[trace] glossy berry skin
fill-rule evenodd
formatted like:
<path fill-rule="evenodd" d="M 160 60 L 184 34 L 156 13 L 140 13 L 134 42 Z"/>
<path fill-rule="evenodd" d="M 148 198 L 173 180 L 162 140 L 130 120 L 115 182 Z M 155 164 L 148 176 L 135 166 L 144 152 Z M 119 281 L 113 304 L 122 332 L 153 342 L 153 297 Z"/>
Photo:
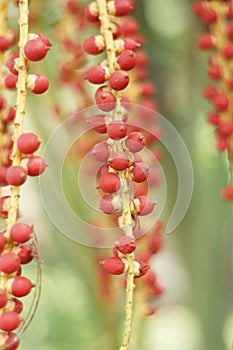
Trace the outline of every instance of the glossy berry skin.
<path fill-rule="evenodd" d="M 233 43 L 231 43 L 227 44 L 224 48 L 223 47 L 222 54 L 225 59 L 232 59 L 233 57 Z"/>
<path fill-rule="evenodd" d="M 109 80 L 109 84 L 112 89 L 118 91 L 124 90 L 128 85 L 129 83 L 129 76 L 126 71 L 122 70 L 118 70 L 114 72 L 113 72 L 110 77 Z"/>
<path fill-rule="evenodd" d="M 15 89 L 16 87 L 17 82 L 18 80 L 18 76 L 13 74 L 8 74 L 5 78 L 4 83 L 5 87 L 11 90 L 11 89 Z"/>
<path fill-rule="evenodd" d="M 103 174 L 100 178 L 98 188 L 102 189 L 105 192 L 110 193 L 114 193 L 118 191 L 120 187 L 120 178 L 117 174 L 113 173 L 105 173 L 107 174 Z"/>
<path fill-rule="evenodd" d="M 40 32 L 37 32 L 36 34 L 41 41 L 47 46 L 47 48 L 52 46 L 52 44 L 46 35 Z"/>
<path fill-rule="evenodd" d="M 155 202 L 148 197 L 143 195 L 144 196 L 140 196 L 134 200 L 134 201 L 137 206 L 138 203 L 138 215 L 143 216 L 150 214 L 153 210 L 155 205 Z"/>
<path fill-rule="evenodd" d="M 222 78 L 222 71 L 220 66 L 211 64 L 208 69 L 208 77 L 213 80 L 218 80 Z"/>
<path fill-rule="evenodd" d="M 6 307 L 4 306 L 6 305 L 8 301 L 8 297 L 6 291 L 5 291 L 2 289 L 0 289 L 0 308 Z"/>
<path fill-rule="evenodd" d="M 89 82 L 95 84 L 103 84 L 106 80 L 105 75 L 106 77 L 105 69 L 99 65 L 94 65 L 96 66 L 92 66 L 87 72 L 86 77 Z"/>
<path fill-rule="evenodd" d="M 17 140 L 17 146 L 19 151 L 24 154 L 31 154 L 37 151 L 39 147 L 41 142 L 37 135 L 33 133 L 25 133 L 21 135 L 20 135 L 18 139 Z"/>
<path fill-rule="evenodd" d="M 217 19 L 217 16 L 216 11 L 210 8 L 203 8 L 203 10 L 201 12 L 201 19 L 204 20 L 202 21 L 208 25 L 210 25 L 216 23 Z"/>
<path fill-rule="evenodd" d="M 102 162 L 106 162 L 108 159 L 109 155 L 109 151 L 108 146 L 106 142 L 102 142 L 97 144 L 96 144 L 91 151 L 91 155 L 95 158 L 95 160 Z"/>
<path fill-rule="evenodd" d="M 99 21 L 98 15 L 98 11 L 97 6 L 96 6 L 92 4 L 88 5 L 87 5 L 84 10 L 84 14 L 87 20 L 92 23 L 95 23 Z"/>
<path fill-rule="evenodd" d="M 104 195 L 100 200 L 100 209 L 106 214 L 112 214 L 114 213 L 120 208 L 121 204 L 119 201 L 113 198 L 112 195 L 108 194 L 110 195 Z"/>
<path fill-rule="evenodd" d="M 97 35 L 95 36 L 91 36 L 87 39 L 85 40 L 84 45 L 84 50 L 89 54 L 93 55 L 97 55 L 103 52 L 105 48 L 105 46 L 104 37 L 101 35 Z"/>
<path fill-rule="evenodd" d="M 105 115 L 94 115 L 96 116 L 92 116 L 88 121 L 88 122 L 92 129 L 94 129 L 97 133 L 104 134 L 107 132 L 107 127 L 105 121 Z"/>
<path fill-rule="evenodd" d="M 20 344 L 20 339 L 19 341 L 18 337 L 15 333 L 11 332 L 10 332 L 6 341 L 6 350 L 13 350 L 17 349 Z"/>
<path fill-rule="evenodd" d="M 113 93 L 107 90 L 104 90 L 105 86 L 103 87 L 101 87 L 96 91 L 95 96 L 96 103 L 100 109 L 106 112 L 109 112 L 114 109 L 116 102 L 116 98 L 113 94 Z"/>
<path fill-rule="evenodd" d="M 127 15 L 132 11 L 133 7 L 131 4 L 132 3 L 128 0 L 116 0 L 112 1 L 109 1 L 108 4 L 108 10 L 109 14 L 120 17 L 122 16 L 126 16 Z"/>
<path fill-rule="evenodd" d="M 117 171 L 122 171 L 129 167 L 130 163 L 130 161 L 128 155 L 124 152 L 115 152 L 111 153 L 109 160 L 108 159 L 110 167 Z"/>
<path fill-rule="evenodd" d="M 4 331 L 9 332 L 16 329 L 19 325 L 21 321 L 21 319 L 18 314 L 14 311 L 4 311 L 0 316 L 0 329 Z"/>
<path fill-rule="evenodd" d="M 209 50 L 213 48 L 214 47 L 214 43 L 213 39 L 211 35 L 206 33 L 207 34 L 202 34 L 199 38 L 197 42 L 197 45 L 199 49 L 205 50 Z"/>
<path fill-rule="evenodd" d="M 47 166 L 46 162 L 45 161 L 42 157 L 38 156 L 34 156 L 30 157 L 27 163 L 27 168 L 29 177 L 30 176 L 38 176 L 42 174 L 45 170 Z"/>
<path fill-rule="evenodd" d="M 149 167 L 145 164 L 141 162 L 138 162 L 134 164 L 134 167 L 132 171 L 133 181 L 140 183 L 144 181 L 148 178 L 149 172 Z"/>
<path fill-rule="evenodd" d="M 18 256 L 15 254 L 10 252 L 8 253 L 2 254 L 0 257 L 0 271 L 1 271 L 6 274 L 10 274 L 17 271 L 19 269 L 20 265 L 20 260 Z"/>
<path fill-rule="evenodd" d="M 123 50 L 119 56 L 117 58 L 117 62 L 122 70 L 127 71 L 128 71 L 134 68 L 136 64 L 136 55 L 134 51 L 132 50 Z"/>
<path fill-rule="evenodd" d="M 21 248 L 20 252 L 18 253 L 19 259 L 20 257 L 21 264 L 26 264 L 33 260 L 32 248 L 31 250 L 30 246 L 26 245 L 22 245 Z"/>
<path fill-rule="evenodd" d="M 116 275 L 119 275 L 123 273 L 125 269 L 125 265 L 121 259 L 116 257 L 109 257 L 111 258 L 107 258 L 102 261 L 101 262 L 102 265 L 108 273 Z"/>
<path fill-rule="evenodd" d="M 219 94 L 213 98 L 213 103 L 217 111 L 223 111 L 227 110 L 230 102 L 227 96 Z"/>
<path fill-rule="evenodd" d="M 120 120 L 115 120 L 111 122 L 110 122 L 107 128 L 107 132 L 109 137 L 114 140 L 119 140 L 125 137 L 126 137 L 127 133 L 127 124 L 124 122 Z"/>
<path fill-rule="evenodd" d="M 19 276 L 17 276 L 7 281 L 7 291 L 16 297 L 21 297 L 25 296 L 29 294 L 31 290 L 34 286 L 30 280 L 25 277 Z"/>
<path fill-rule="evenodd" d="M 21 186 L 26 180 L 27 176 L 27 172 L 23 167 L 19 166 L 13 166 L 9 167 L 6 173 L 6 180 L 9 185 L 14 186 Z"/>
<path fill-rule="evenodd" d="M 35 94 L 41 94 L 45 92 L 46 92 L 49 87 L 49 82 L 47 78 L 43 75 L 39 74 L 34 74 L 36 75 L 28 75 L 27 84 L 27 89 Z"/>
<path fill-rule="evenodd" d="M 135 153 L 141 151 L 144 147 L 146 143 L 146 141 L 144 135 L 140 132 L 132 132 L 130 134 L 125 142 L 126 147 L 133 153 Z"/>
<path fill-rule="evenodd" d="M 31 239 L 33 235 L 33 228 L 27 224 L 21 222 L 17 222 L 19 223 L 15 223 L 11 228 L 10 233 L 10 238 L 14 241 L 20 243 L 24 243 Z"/>
<path fill-rule="evenodd" d="M 123 254 L 130 254 L 135 251 L 136 247 L 136 243 L 134 238 L 132 237 L 127 236 L 123 236 L 118 238 L 117 239 L 115 242 L 115 246 L 119 252 L 121 252 Z"/>
<path fill-rule="evenodd" d="M 34 40 L 29 40 L 24 47 L 24 54 L 27 60 L 28 59 L 30 61 L 39 61 L 43 59 L 46 56 L 48 49 L 47 45 L 40 39 L 32 39 Z"/>

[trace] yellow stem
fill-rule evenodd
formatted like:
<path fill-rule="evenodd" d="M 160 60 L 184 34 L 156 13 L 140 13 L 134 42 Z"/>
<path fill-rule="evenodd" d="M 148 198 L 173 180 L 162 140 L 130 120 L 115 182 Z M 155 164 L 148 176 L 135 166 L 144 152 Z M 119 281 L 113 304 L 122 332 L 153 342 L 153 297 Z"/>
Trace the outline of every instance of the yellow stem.
<path fill-rule="evenodd" d="M 27 92 L 26 88 L 27 74 L 27 62 L 24 56 L 24 47 L 28 39 L 28 17 L 29 13 L 28 6 L 28 0 L 19 0 L 19 9 L 20 13 L 19 18 L 20 33 L 19 44 L 19 70 L 17 88 L 16 114 L 14 122 L 13 141 L 14 141 L 12 155 L 12 166 L 20 165 L 21 161 L 21 155 L 17 148 L 17 140 L 19 136 L 23 133 L 23 126 L 25 114 L 26 96 Z M 7 231 L 6 235 L 9 237 L 11 226 L 16 222 L 19 205 L 20 187 L 16 186 L 11 186 L 11 196 L 10 200 L 7 227 Z"/>
<path fill-rule="evenodd" d="M 127 350 L 129 346 L 131 332 L 133 313 L 134 287 L 135 289 L 134 280 L 134 261 L 135 255 L 133 253 L 127 255 L 128 265 L 128 269 L 126 273 L 125 317 L 122 344 L 119 350 Z M 114 47 L 114 40 L 112 30 L 112 26 L 107 9 L 107 0 L 96 0 L 99 12 L 99 18 L 101 22 L 101 33 L 104 37 L 105 41 L 107 58 L 110 73 L 112 73 L 116 70 L 115 65 L 116 59 L 116 55 Z M 133 236 L 133 232 L 134 222 L 131 213 L 130 192 L 127 181 L 127 170 L 125 171 L 119 172 L 121 179 L 121 192 L 123 208 L 121 219 L 122 228 L 127 236 Z M 114 113 L 113 119 L 122 119 L 122 116 L 120 100 L 120 94 L 112 89 L 112 93 L 115 95 L 117 102 Z M 123 151 L 121 143 L 116 141 L 114 144 L 114 148 L 119 151 Z"/>

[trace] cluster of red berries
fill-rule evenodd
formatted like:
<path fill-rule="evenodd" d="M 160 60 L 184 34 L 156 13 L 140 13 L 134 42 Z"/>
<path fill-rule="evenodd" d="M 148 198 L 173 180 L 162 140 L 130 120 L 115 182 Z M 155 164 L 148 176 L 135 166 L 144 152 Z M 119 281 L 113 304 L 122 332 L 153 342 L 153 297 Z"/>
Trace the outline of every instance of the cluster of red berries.
<path fill-rule="evenodd" d="M 0 288 L 0 330 L 5 333 L 0 334 L 0 343 L 7 344 L 13 340 L 14 333 L 11 332 L 18 328 L 22 321 L 20 314 L 23 309 L 23 303 L 18 299 L 29 294 L 34 285 L 28 278 L 21 276 L 22 270 L 22 266 L 32 261 L 33 257 L 33 249 L 30 241 L 33 237 L 33 228 L 26 223 L 18 222 L 11 227 L 9 239 L 6 235 L 6 231 L 0 232 L 0 268 L 1 278 L 7 280 L 4 287 Z M 12 350 L 17 348 L 19 344 L 18 338 L 10 347 Z"/>
<path fill-rule="evenodd" d="M 211 55 L 208 64 L 208 77 L 212 80 L 212 84 L 204 89 L 203 95 L 213 106 L 213 111 L 209 112 L 207 116 L 207 121 L 215 127 L 215 131 L 217 142 L 217 149 L 221 152 L 227 151 L 229 156 L 229 161 L 233 164 L 233 120 L 232 116 L 233 110 L 232 100 L 233 92 L 233 70 L 232 66 L 233 58 L 233 7 L 232 2 L 216 2 L 198 1 L 194 6 L 194 12 L 206 25 L 209 30 L 200 36 L 197 42 L 198 47 L 202 50 L 211 50 Z M 225 187 L 222 191 L 222 196 L 227 200 L 233 200 L 233 186 L 232 184 Z"/>
<path fill-rule="evenodd" d="M 51 44 L 47 36 L 41 33 L 34 34 L 29 34 L 29 39 L 24 48 L 24 55 L 28 62 L 36 62 L 42 60 L 46 55 Z M 18 75 L 20 67 L 19 64 L 19 56 L 18 52 L 14 52 L 10 54 L 9 53 L 9 57 L 7 61 L 7 66 L 10 72 L 5 78 L 5 87 L 9 89 L 14 89 L 17 87 Z M 49 82 L 46 76 L 39 74 L 28 74 L 27 79 L 26 86 L 27 90 L 32 92 L 35 94 L 41 94 L 48 90 Z"/>

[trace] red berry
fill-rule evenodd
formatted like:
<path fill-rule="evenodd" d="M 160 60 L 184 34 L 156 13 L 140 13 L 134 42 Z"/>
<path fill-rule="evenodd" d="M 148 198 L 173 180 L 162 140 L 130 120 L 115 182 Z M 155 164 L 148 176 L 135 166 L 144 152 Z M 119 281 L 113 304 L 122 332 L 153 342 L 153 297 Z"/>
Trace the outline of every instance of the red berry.
<path fill-rule="evenodd" d="M 229 89 L 232 90 L 233 90 L 233 77 L 232 77 L 228 80 L 227 84 Z"/>
<path fill-rule="evenodd" d="M 4 51 L 8 50 L 11 44 L 11 42 L 4 36 L 0 36 L 0 52 L 4 52 Z"/>
<path fill-rule="evenodd" d="M 123 50 L 119 56 L 117 58 L 117 62 L 119 65 L 121 69 L 126 71 L 130 70 L 134 68 L 136 64 L 136 55 L 134 51 L 132 50 Z"/>
<path fill-rule="evenodd" d="M 101 198 L 100 203 L 100 209 L 106 214 L 112 214 L 114 213 L 121 208 L 121 202 L 119 198 L 120 197 L 115 197 L 115 198 L 111 195 L 105 195 Z"/>
<path fill-rule="evenodd" d="M 130 161 L 128 155 L 124 152 L 112 152 L 109 159 L 109 163 L 110 167 L 117 171 L 122 171 L 129 167 L 130 163 Z"/>
<path fill-rule="evenodd" d="M 6 173 L 8 169 L 8 167 L 4 166 L 0 166 L 0 185 L 3 186 L 7 185 L 6 177 Z"/>
<path fill-rule="evenodd" d="M 10 332 L 7 339 L 5 345 L 6 343 L 6 350 L 13 350 L 17 349 L 20 344 L 20 341 L 17 335 L 17 334 Z"/>
<path fill-rule="evenodd" d="M 207 121 L 212 125 L 217 126 L 219 123 L 219 115 L 216 113 L 209 113 L 207 116 Z"/>
<path fill-rule="evenodd" d="M 12 294 L 16 297 L 21 297 L 25 296 L 29 294 L 31 290 L 34 286 L 30 280 L 24 277 L 20 276 L 17 276 L 13 278 L 8 280 L 6 285 L 7 289 L 8 292 Z"/>
<path fill-rule="evenodd" d="M 10 107 L 8 111 L 7 118 L 6 116 L 6 121 L 7 123 L 13 121 L 15 117 L 16 113 L 16 111 L 14 107 Z"/>
<path fill-rule="evenodd" d="M 105 192 L 110 193 L 114 193 L 118 191 L 120 187 L 120 178 L 117 174 L 113 173 L 105 173 L 107 174 L 103 174 L 100 178 L 98 187 L 104 191 Z"/>
<path fill-rule="evenodd" d="M 34 156 L 30 157 L 27 163 L 28 175 L 31 176 L 38 176 L 42 174 L 45 170 L 47 166 L 47 165 L 44 159 L 39 156 Z"/>
<path fill-rule="evenodd" d="M 208 75 L 210 79 L 217 80 L 221 79 L 222 77 L 222 71 L 220 67 L 216 65 L 211 64 L 209 67 L 208 71 Z"/>
<path fill-rule="evenodd" d="M 107 90 L 105 90 L 103 89 L 107 87 L 105 86 L 101 87 L 96 91 L 95 97 L 96 103 L 100 109 L 106 112 L 108 112 L 114 109 L 116 102 L 116 98 L 113 94 L 113 93 Z"/>
<path fill-rule="evenodd" d="M 28 75 L 27 82 L 27 89 L 32 92 L 36 94 L 41 94 L 47 91 L 47 90 L 49 86 L 49 82 L 47 78 L 43 75 L 39 74 L 34 74 L 36 75 Z"/>
<path fill-rule="evenodd" d="M 101 263 L 107 272 L 111 274 L 118 275 L 122 274 L 123 273 L 125 269 L 125 265 L 123 261 L 119 258 L 115 257 L 110 257 L 112 258 L 107 258 L 101 261 Z"/>
<path fill-rule="evenodd" d="M 67 10 L 73 14 L 77 15 L 78 14 L 80 13 L 81 9 L 79 3 L 75 1 L 71 0 L 69 1 L 67 1 L 66 6 Z"/>
<path fill-rule="evenodd" d="M 8 215 L 8 203 L 7 203 L 9 200 L 10 196 L 4 196 L 0 197 L 0 216 L 5 217 L 9 216 Z"/>
<path fill-rule="evenodd" d="M 94 129 L 97 132 L 101 134 L 105 134 L 107 131 L 106 123 L 105 122 L 105 115 L 94 115 L 96 116 L 92 116 L 88 121 L 88 122 L 93 130 Z"/>
<path fill-rule="evenodd" d="M 20 135 L 18 139 L 17 140 L 17 146 L 19 151 L 24 154 L 29 154 L 33 153 L 38 150 L 39 147 L 41 142 L 37 135 L 33 133 L 25 133 L 21 135 Z"/>
<path fill-rule="evenodd" d="M 204 5 L 202 1 L 199 1 L 193 5 L 193 10 L 194 14 L 198 15 L 196 16 L 201 16 L 201 14 L 204 9 Z"/>
<path fill-rule="evenodd" d="M 30 261 L 34 259 L 33 258 L 32 249 L 31 250 L 30 246 L 26 245 L 22 245 L 21 248 L 20 252 L 18 253 L 19 259 L 20 257 L 21 264 L 26 264 L 30 262 Z"/>
<path fill-rule="evenodd" d="M 0 308 L 6 307 L 4 306 L 6 305 L 8 301 L 8 297 L 6 291 L 2 289 L 0 289 Z"/>
<path fill-rule="evenodd" d="M 16 254 L 9 252 L 10 253 L 6 253 L 0 256 L 0 269 L 3 273 L 8 274 L 10 274 L 17 271 L 19 269 L 20 265 L 20 260 L 18 256 Z"/>
<path fill-rule="evenodd" d="M 118 251 L 119 251 L 123 254 L 131 254 L 136 248 L 136 243 L 134 237 L 124 236 L 117 238 L 116 242 L 115 240 L 115 245 Z"/>
<path fill-rule="evenodd" d="M 15 75 L 18 75 L 18 71 L 15 67 L 16 62 L 14 61 L 19 57 L 18 53 L 13 53 L 7 62 L 7 66 L 10 72 Z"/>
<path fill-rule="evenodd" d="M 223 137 L 230 137 L 233 133 L 233 122 L 230 121 L 226 121 L 220 120 L 218 126 L 218 130 L 219 134 Z"/>
<path fill-rule="evenodd" d="M 13 311 L 17 312 L 19 314 L 22 312 L 23 308 L 23 303 L 19 300 L 16 298 L 12 298 L 8 301 L 10 301 L 14 303 L 14 307 Z"/>
<path fill-rule="evenodd" d="M 4 311 L 0 316 L 0 329 L 4 331 L 9 332 L 16 329 L 19 325 L 21 321 L 21 319 L 18 314 L 14 311 Z"/>
<path fill-rule="evenodd" d="M 150 268 L 150 266 L 146 263 L 143 261 L 138 261 L 140 264 L 139 271 L 135 276 L 135 278 L 138 278 L 143 276 L 147 273 Z"/>
<path fill-rule="evenodd" d="M 210 8 L 203 8 L 200 14 L 202 19 L 205 23 L 211 25 L 209 24 L 214 24 L 217 20 L 217 14 L 215 10 Z"/>
<path fill-rule="evenodd" d="M 126 146 L 131 152 L 135 153 L 141 151 L 144 147 L 146 143 L 146 141 L 144 135 L 140 132 L 132 132 L 128 137 L 125 142 Z"/>
<path fill-rule="evenodd" d="M 33 235 L 33 228 L 27 224 L 21 222 L 17 222 L 19 223 L 15 223 L 11 228 L 10 233 L 10 238 L 14 241 L 18 242 L 19 243 L 24 243 L 31 239 Z"/>
<path fill-rule="evenodd" d="M 4 82 L 5 87 L 9 89 L 15 89 L 16 87 L 17 82 L 18 80 L 18 76 L 13 74 L 10 74 L 6 76 Z"/>
<path fill-rule="evenodd" d="M 218 135 L 217 136 L 217 144 L 216 146 L 218 151 L 220 152 L 224 152 L 228 147 L 228 143 L 226 139 L 227 138 L 222 137 Z"/>
<path fill-rule="evenodd" d="M 222 56 L 223 54 L 224 58 L 228 59 L 232 59 L 233 57 L 233 43 L 230 43 L 228 44 L 224 47 L 222 51 Z"/>
<path fill-rule="evenodd" d="M 37 61 L 41 60 L 46 56 L 48 49 L 47 45 L 40 39 L 31 39 L 33 40 L 29 40 L 24 47 L 24 54 L 27 59 L 31 61 Z"/>
<path fill-rule="evenodd" d="M 110 75 L 109 81 L 110 86 L 113 90 L 120 91 L 124 89 L 128 86 L 129 82 L 129 76 L 126 71 L 122 70 L 118 70 L 114 72 Z"/>
<path fill-rule="evenodd" d="M 99 21 L 98 14 L 99 16 L 98 8 L 96 4 L 96 2 L 94 2 L 90 4 L 85 7 L 84 14 L 86 18 L 89 22 L 94 23 Z"/>
<path fill-rule="evenodd" d="M 1 232 L 0 235 L 0 252 L 1 254 L 4 249 L 7 242 L 7 240 L 5 236 L 4 237 L 4 232 Z"/>
<path fill-rule="evenodd" d="M 124 19 L 122 24 L 121 27 L 122 34 L 125 36 L 131 36 L 135 34 L 139 31 L 139 25 L 137 21 L 134 18 L 128 17 Z"/>
<path fill-rule="evenodd" d="M 9 167 L 6 173 L 6 180 L 9 185 L 14 186 L 21 186 L 26 180 L 27 176 L 27 172 L 23 167 L 19 166 L 13 166 Z"/>
<path fill-rule="evenodd" d="M 36 34 L 39 38 L 47 47 L 51 47 L 52 45 L 52 44 L 46 35 L 42 33 L 38 32 Z"/>
<path fill-rule="evenodd" d="M 140 48 L 140 44 L 139 44 L 134 40 L 130 38 L 125 38 L 123 39 L 119 39 L 115 40 L 114 44 L 116 53 L 120 53 L 124 50 L 131 50 L 135 51 L 139 46 Z"/>
<path fill-rule="evenodd" d="M 91 36 L 87 39 L 85 40 L 84 45 L 84 50 L 88 53 L 93 55 L 97 55 L 103 52 L 105 48 L 105 44 L 104 37 L 101 35 L 97 35 L 95 36 Z"/>
<path fill-rule="evenodd" d="M 141 95 L 144 97 L 150 97 L 154 95 L 156 90 L 154 84 L 148 81 L 144 82 L 141 86 Z"/>
<path fill-rule="evenodd" d="M 208 87 L 204 89 L 203 94 L 206 99 L 212 100 L 212 98 L 214 98 L 218 93 L 218 91 L 216 87 L 212 86 L 208 86 Z"/>
<path fill-rule="evenodd" d="M 138 162 L 134 164 L 134 167 L 132 171 L 133 179 L 134 182 L 140 183 L 146 180 L 149 174 L 149 167 L 145 164 L 141 162 Z"/>
<path fill-rule="evenodd" d="M 91 155 L 98 161 L 102 162 L 106 162 L 108 159 L 109 155 L 109 151 L 108 146 L 106 142 L 103 142 L 96 144 L 91 151 Z"/>
<path fill-rule="evenodd" d="M 149 244 L 148 244 L 151 254 L 155 254 L 161 249 L 162 245 L 162 238 L 161 234 L 154 234 L 154 236 L 153 234 L 151 238 L 150 236 Z"/>
<path fill-rule="evenodd" d="M 108 135 L 111 139 L 118 140 L 124 138 L 127 134 L 127 127 L 126 123 L 120 120 L 115 120 L 111 122 L 110 122 L 107 128 L 107 131 Z"/>
<path fill-rule="evenodd" d="M 87 72 L 86 77 L 88 81 L 94 84 L 103 84 L 106 80 L 106 74 L 105 70 L 102 66 L 98 65 L 94 65 L 96 66 L 92 66 Z"/>
<path fill-rule="evenodd" d="M 197 46 L 201 49 L 204 50 L 208 50 L 213 48 L 214 46 L 214 42 L 212 37 L 211 34 L 203 33 L 205 34 L 202 34 L 199 38 L 197 42 Z"/>
<path fill-rule="evenodd" d="M 221 94 L 218 95 L 213 98 L 213 103 L 215 107 L 218 111 L 223 111 L 227 110 L 230 102 L 227 96 L 223 95 L 219 95 Z"/>
<path fill-rule="evenodd" d="M 153 211 L 155 204 L 155 202 L 148 197 L 146 196 L 139 196 L 138 198 L 134 199 L 134 202 L 137 208 L 138 213 L 140 216 L 144 216 L 149 214 Z"/>
<path fill-rule="evenodd" d="M 3 110 L 5 108 L 6 102 L 5 98 L 4 97 L 0 95 L 0 110 Z"/>
<path fill-rule="evenodd" d="M 227 35 L 230 40 L 233 40 L 233 23 L 228 23 L 226 29 Z"/>
<path fill-rule="evenodd" d="M 221 195 L 224 199 L 229 201 L 233 201 L 233 185 L 229 185 L 227 186 L 221 191 Z"/>
<path fill-rule="evenodd" d="M 127 15 L 132 11 L 133 7 L 130 2 L 129 0 L 116 0 L 112 1 L 109 1 L 107 4 L 108 11 L 110 15 L 119 16 L 125 16 Z"/>

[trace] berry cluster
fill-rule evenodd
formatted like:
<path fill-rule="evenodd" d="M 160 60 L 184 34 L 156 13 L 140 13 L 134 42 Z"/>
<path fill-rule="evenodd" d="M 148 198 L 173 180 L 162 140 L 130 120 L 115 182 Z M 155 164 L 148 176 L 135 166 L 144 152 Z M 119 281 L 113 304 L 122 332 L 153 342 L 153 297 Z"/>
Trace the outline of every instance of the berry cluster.
<path fill-rule="evenodd" d="M 232 99 L 233 95 L 233 70 L 232 66 L 233 54 L 233 7 L 232 2 L 228 1 L 224 2 L 210 1 L 198 1 L 194 6 L 194 12 L 205 24 L 209 30 L 200 36 L 197 42 L 198 47 L 202 50 L 211 50 L 211 55 L 208 64 L 208 77 L 212 80 L 212 84 L 204 89 L 203 96 L 213 104 L 213 110 L 207 114 L 207 118 L 208 122 L 215 127 L 215 131 L 217 142 L 217 149 L 221 152 L 227 151 L 231 170 L 231 177 L 233 182 L 233 117 L 232 119 L 233 111 Z M 233 201 L 233 184 L 232 182 L 222 190 L 222 196 L 227 200 Z"/>

